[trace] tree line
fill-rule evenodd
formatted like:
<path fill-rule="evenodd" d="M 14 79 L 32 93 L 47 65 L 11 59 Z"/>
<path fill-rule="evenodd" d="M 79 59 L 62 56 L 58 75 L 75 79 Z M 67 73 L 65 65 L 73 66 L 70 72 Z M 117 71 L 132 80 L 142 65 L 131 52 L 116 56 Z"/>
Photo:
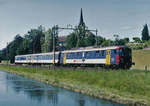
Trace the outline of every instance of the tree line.
<path fill-rule="evenodd" d="M 47 31 L 43 26 L 39 26 L 39 27 L 34 29 L 30 29 L 23 37 L 19 34 L 16 35 L 12 41 L 8 43 L 6 47 L 4 49 L 0 50 L 0 61 L 3 60 L 10 60 L 11 63 L 13 63 L 16 55 L 22 55 L 27 54 L 40 53 L 51 52 L 53 49 L 53 40 L 54 36 L 53 31 L 54 28 L 49 28 Z M 74 31 L 67 36 L 65 42 L 64 40 L 64 45 L 59 45 L 59 37 L 57 36 L 55 36 L 55 40 L 56 50 L 60 50 L 60 48 L 69 49 L 82 47 L 93 46 L 107 46 L 120 45 L 124 45 L 130 42 L 129 38 L 125 38 L 121 39 L 120 40 L 119 35 L 115 35 L 112 37 L 116 38 L 114 40 L 106 39 L 106 38 L 101 36 L 97 36 L 93 33 L 89 31 L 87 26 L 83 25 L 80 25 L 76 27 Z M 142 35 L 141 39 L 137 37 L 135 37 L 133 38 L 134 42 L 139 43 L 149 41 L 150 39 L 147 23 L 142 30 Z"/>

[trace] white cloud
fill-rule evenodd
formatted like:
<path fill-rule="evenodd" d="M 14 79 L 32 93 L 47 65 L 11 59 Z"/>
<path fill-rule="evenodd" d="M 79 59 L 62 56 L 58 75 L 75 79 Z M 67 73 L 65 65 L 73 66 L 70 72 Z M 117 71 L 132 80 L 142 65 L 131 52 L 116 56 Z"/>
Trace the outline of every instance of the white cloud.
<path fill-rule="evenodd" d="M 129 26 L 128 26 L 124 26 L 119 29 L 124 30 L 129 30 L 133 28 Z"/>

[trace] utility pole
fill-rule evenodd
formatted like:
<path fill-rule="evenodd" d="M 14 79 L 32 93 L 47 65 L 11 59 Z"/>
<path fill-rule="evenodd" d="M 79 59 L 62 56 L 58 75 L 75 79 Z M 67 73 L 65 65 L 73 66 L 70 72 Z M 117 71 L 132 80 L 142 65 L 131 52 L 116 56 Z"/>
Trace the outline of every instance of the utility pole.
<path fill-rule="evenodd" d="M 54 25 L 54 27 L 52 29 L 53 41 L 53 67 L 55 71 L 55 53 L 56 49 L 55 51 L 56 47 L 56 36 L 58 36 L 58 25 Z"/>
<path fill-rule="evenodd" d="M 98 30 L 96 28 L 96 47 L 98 44 L 98 37 L 97 36 Z"/>
<path fill-rule="evenodd" d="M 7 66 L 9 61 L 9 57 L 8 54 L 9 56 L 9 52 L 8 48 L 9 50 L 8 45 L 9 43 L 7 41 L 7 45 L 6 54 Z"/>
<path fill-rule="evenodd" d="M 55 71 L 55 29 L 56 31 L 55 26 L 56 28 L 55 24 L 54 27 L 52 29 L 53 41 L 53 67 Z"/>

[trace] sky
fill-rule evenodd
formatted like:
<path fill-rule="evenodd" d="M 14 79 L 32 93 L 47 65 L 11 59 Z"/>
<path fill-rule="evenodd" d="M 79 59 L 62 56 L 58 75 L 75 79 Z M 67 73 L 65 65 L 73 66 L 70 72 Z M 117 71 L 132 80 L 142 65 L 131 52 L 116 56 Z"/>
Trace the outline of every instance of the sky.
<path fill-rule="evenodd" d="M 41 25 L 45 27 L 47 29 L 57 24 L 61 27 L 66 27 L 68 23 L 74 26 L 75 26 L 79 24 L 80 14 L 81 7 L 83 9 L 83 13 L 84 21 L 86 25 L 90 29 L 98 29 L 98 35 L 99 35 L 108 39 L 114 39 L 112 35 L 117 34 L 121 37 L 119 38 L 129 37 L 130 39 L 136 36 L 137 37 L 141 37 L 141 32 L 143 28 L 143 25 L 147 23 L 149 27 L 150 25 L 150 0 L 0 0 L 0 49 L 5 48 L 7 43 L 11 42 L 18 33 L 22 36 L 27 33 L 30 29 L 32 29 L 36 28 Z M 66 35 L 70 33 L 71 32 L 60 31 L 58 36 Z"/>

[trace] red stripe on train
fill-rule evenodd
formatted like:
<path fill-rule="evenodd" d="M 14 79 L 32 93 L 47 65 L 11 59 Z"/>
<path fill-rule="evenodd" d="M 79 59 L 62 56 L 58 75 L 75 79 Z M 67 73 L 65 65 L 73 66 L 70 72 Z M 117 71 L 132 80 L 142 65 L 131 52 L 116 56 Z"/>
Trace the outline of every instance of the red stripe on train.
<path fill-rule="evenodd" d="M 120 56 L 116 56 L 116 64 L 120 64 L 119 63 Z"/>

